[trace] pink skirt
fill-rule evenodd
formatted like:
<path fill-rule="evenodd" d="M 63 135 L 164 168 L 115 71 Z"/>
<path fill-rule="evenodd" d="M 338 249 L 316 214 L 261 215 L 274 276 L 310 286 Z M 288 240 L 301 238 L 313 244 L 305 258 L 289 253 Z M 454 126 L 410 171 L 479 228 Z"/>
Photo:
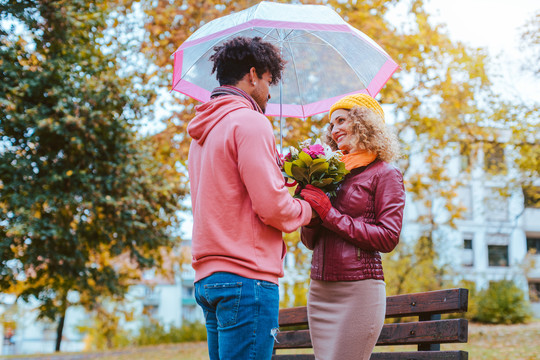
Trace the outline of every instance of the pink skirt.
<path fill-rule="evenodd" d="M 384 323 L 386 307 L 385 281 L 371 279 L 356 281 L 327 282 L 312 279 L 310 286 L 308 298 L 308 315 L 311 338 L 313 345 L 316 360 L 369 360 L 371 354 L 377 341 Z"/>

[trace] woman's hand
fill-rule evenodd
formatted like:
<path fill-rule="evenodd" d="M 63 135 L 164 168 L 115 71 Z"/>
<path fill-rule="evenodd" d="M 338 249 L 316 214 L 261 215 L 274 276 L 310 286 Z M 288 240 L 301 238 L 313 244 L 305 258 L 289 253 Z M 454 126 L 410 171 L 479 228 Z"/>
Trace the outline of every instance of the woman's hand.
<path fill-rule="evenodd" d="M 320 217 L 323 221 L 329 211 L 332 207 L 330 200 L 326 194 L 321 190 L 312 185 L 308 184 L 305 188 L 301 190 L 301 196 L 307 201 Z"/>

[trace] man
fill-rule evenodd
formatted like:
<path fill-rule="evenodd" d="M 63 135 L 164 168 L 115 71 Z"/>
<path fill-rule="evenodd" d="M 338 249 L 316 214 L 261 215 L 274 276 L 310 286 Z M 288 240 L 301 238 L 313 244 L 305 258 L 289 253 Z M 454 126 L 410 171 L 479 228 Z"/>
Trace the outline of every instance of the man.
<path fill-rule="evenodd" d="M 281 236 L 282 232 L 291 232 L 310 222 L 312 212 L 308 202 L 292 198 L 284 186 L 284 181 L 278 165 L 279 160 L 271 124 L 264 114 L 269 97 L 269 87 L 279 82 L 284 63 L 276 47 L 259 39 L 238 37 L 214 48 L 215 52 L 211 57 L 220 87 L 214 89 L 210 101 L 197 107 L 197 114 L 187 128 L 192 140 L 188 160 L 193 217 L 192 253 L 195 272 L 195 298 L 205 313 L 210 359 L 254 359 L 259 360 L 270 359 L 277 330 L 279 301 L 278 278 L 283 276 L 283 259 L 287 250 Z"/>

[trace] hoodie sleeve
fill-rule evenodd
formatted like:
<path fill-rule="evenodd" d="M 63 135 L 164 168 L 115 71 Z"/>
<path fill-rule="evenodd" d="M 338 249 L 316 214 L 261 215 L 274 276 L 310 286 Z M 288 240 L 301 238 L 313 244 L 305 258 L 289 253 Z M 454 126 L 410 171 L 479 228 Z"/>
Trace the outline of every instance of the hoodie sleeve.
<path fill-rule="evenodd" d="M 235 135 L 239 172 L 251 200 L 254 212 L 258 215 L 262 222 L 285 232 L 293 232 L 301 226 L 308 224 L 311 219 L 311 207 L 307 202 L 292 197 L 284 185 L 284 180 L 276 160 L 275 140 L 269 120 L 263 115 L 249 111 L 242 113 L 246 118 L 236 130 Z"/>

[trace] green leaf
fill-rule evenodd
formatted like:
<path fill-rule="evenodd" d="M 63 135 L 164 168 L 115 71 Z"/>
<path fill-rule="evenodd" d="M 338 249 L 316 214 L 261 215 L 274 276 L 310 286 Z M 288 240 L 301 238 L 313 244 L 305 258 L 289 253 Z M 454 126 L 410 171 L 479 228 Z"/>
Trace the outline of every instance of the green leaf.
<path fill-rule="evenodd" d="M 306 165 L 306 166 L 310 166 L 312 164 L 313 160 L 310 155 L 309 155 L 303 151 L 300 151 L 299 156 L 298 154 L 299 159 L 303 161 Z"/>
<path fill-rule="evenodd" d="M 320 174 L 324 174 L 328 169 L 329 165 L 327 162 L 320 162 L 316 164 L 313 164 L 310 168 L 309 174 L 310 178 L 313 176 Z"/>
<path fill-rule="evenodd" d="M 283 169 L 287 175 L 291 176 L 289 177 L 294 177 L 292 171 L 291 172 L 291 168 L 293 164 L 294 163 L 288 162 L 284 162 Z"/>
<path fill-rule="evenodd" d="M 334 181 L 330 178 L 325 178 L 321 180 L 312 181 L 312 183 L 311 184 L 317 187 L 321 188 L 325 186 L 329 185 Z"/>
<path fill-rule="evenodd" d="M 292 173 L 294 177 L 294 179 L 306 185 L 309 181 L 308 174 L 308 169 L 304 167 L 293 166 L 292 169 Z"/>
<path fill-rule="evenodd" d="M 330 165 L 327 161 L 326 159 L 322 158 L 318 158 L 313 160 L 313 164 L 323 163 L 327 163 L 330 167 Z"/>

